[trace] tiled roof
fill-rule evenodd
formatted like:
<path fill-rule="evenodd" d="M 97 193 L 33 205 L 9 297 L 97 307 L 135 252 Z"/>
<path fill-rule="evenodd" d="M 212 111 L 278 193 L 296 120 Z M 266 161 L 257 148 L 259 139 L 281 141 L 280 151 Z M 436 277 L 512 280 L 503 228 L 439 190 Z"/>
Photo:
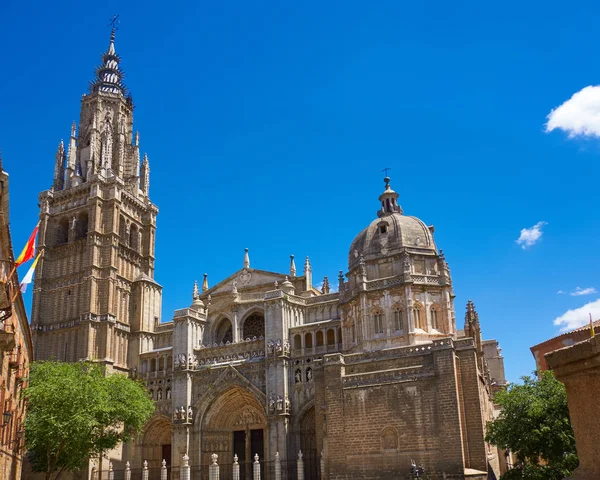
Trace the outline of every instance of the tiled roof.
<path fill-rule="evenodd" d="M 590 329 L 590 325 L 588 322 L 587 324 L 556 336 L 539 343 L 531 347 L 530 350 L 532 350 L 540 346 L 559 338 L 566 338 L 575 332 L 584 331 Z M 596 333 L 600 334 L 600 319 L 593 322 L 594 328 Z"/>

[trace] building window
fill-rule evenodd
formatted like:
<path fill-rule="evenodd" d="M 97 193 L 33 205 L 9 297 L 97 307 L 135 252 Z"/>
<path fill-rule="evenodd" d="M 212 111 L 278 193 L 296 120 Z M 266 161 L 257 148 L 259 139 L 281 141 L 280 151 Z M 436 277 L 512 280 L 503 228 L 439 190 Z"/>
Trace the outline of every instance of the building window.
<path fill-rule="evenodd" d="M 394 327 L 396 331 L 399 331 L 404 330 L 404 311 L 402 310 L 395 310 L 394 313 Z"/>
<path fill-rule="evenodd" d="M 384 234 L 387 233 L 387 226 L 384 225 L 380 227 L 380 233 Z"/>
<path fill-rule="evenodd" d="M 376 313 L 373 318 L 374 318 L 374 322 L 375 332 L 377 334 L 382 334 L 383 332 L 383 317 L 381 313 Z"/>
<path fill-rule="evenodd" d="M 431 310 L 431 322 L 432 328 L 437 330 L 438 328 L 438 312 L 436 307 L 432 306 L 430 312 Z"/>
<path fill-rule="evenodd" d="M 414 324 L 415 328 L 419 328 L 420 329 L 425 330 L 423 325 L 422 324 L 422 316 L 421 311 L 419 307 L 415 307 L 413 310 L 413 316 Z"/>

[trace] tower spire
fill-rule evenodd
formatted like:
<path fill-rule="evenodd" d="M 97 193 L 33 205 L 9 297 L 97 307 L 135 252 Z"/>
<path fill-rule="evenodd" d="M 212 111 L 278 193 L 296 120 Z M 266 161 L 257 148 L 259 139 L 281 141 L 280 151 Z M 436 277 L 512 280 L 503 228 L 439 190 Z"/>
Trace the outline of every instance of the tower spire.
<path fill-rule="evenodd" d="M 120 56 L 116 53 L 115 46 L 115 29 L 113 25 L 110 37 L 110 42 L 107 50 L 102 56 L 102 63 L 96 68 L 94 80 L 90 82 L 90 93 L 103 92 L 118 94 L 125 96 L 126 92 L 126 87 L 122 81 L 124 74 L 119 68 L 119 64 L 121 60 Z"/>
<path fill-rule="evenodd" d="M 65 166 L 66 158 L 64 143 L 62 139 L 61 140 L 57 150 L 55 160 L 54 181 L 53 186 L 55 190 L 63 190 L 64 186 Z"/>
<path fill-rule="evenodd" d="M 296 268 L 294 259 L 294 255 L 290 255 L 290 275 L 292 278 L 296 276 Z"/>

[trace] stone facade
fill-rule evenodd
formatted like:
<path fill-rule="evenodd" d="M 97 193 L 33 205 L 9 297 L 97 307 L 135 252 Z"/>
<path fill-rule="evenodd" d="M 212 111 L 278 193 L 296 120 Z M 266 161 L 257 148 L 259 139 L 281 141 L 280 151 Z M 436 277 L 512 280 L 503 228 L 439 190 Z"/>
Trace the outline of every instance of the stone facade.
<path fill-rule="evenodd" d="M 26 404 L 21 392 L 26 387 L 30 363 L 33 359 L 32 340 L 24 303 L 19 288 L 18 274 L 14 272 L 14 254 L 11 240 L 9 222 L 9 176 L 2 169 L 0 159 L 0 355 L 0 478 L 9 480 L 21 478 L 24 454 L 23 443 L 23 426 Z"/>
<path fill-rule="evenodd" d="M 593 419 L 597 419 L 600 412 L 600 406 L 597 400 L 600 395 L 600 342 L 597 336 L 547 354 L 546 363 L 554 372 L 557 378 L 565 384 L 567 392 L 570 417 L 574 430 L 577 451 L 579 459 L 579 466 L 569 478 L 580 480 L 590 480 L 600 478 L 600 464 L 598 460 L 600 453 L 600 434 Z"/>
<path fill-rule="evenodd" d="M 291 460 L 302 450 L 308 478 L 316 478 L 322 461 L 325 478 L 378 478 L 409 473 L 412 458 L 430 471 L 455 475 L 459 478 L 485 478 L 489 469 L 498 473 L 498 454 L 483 441 L 485 423 L 493 417 L 492 386 L 477 314 L 471 301 L 468 305 L 463 336 L 457 334 L 451 273 L 442 251 L 434 245 L 433 227 L 403 213 L 387 177 L 376 219 L 351 242 L 347 273 L 340 272 L 337 293 L 325 277 L 321 291 L 314 287 L 308 256 L 300 273 L 291 255 L 289 272 L 271 272 L 251 267 L 247 248 L 239 270 L 209 289 L 206 274 L 201 287 L 194 285 L 191 306 L 176 311 L 171 321 L 161 320 L 161 287 L 153 280 L 156 207 L 148 199 L 149 169 L 146 157 L 140 165 L 138 140 L 132 129 L 132 103 L 123 86 L 113 37 L 88 95 L 83 97 L 78 133 L 74 125 L 68 151 L 59 146 L 53 187 L 40 195 L 41 245 L 47 251 L 35 282 L 33 317 L 37 358 L 92 359 L 146 382 L 158 411 L 137 440 L 112 457 L 115 468 L 123 468 L 124 459 L 131 459 L 131 468 L 140 468 L 144 459 L 157 472 L 163 459 L 177 468 L 186 453 L 192 466 L 207 468 L 214 453 L 223 461 L 237 455 L 242 468 L 250 468 L 251 457 Z"/>

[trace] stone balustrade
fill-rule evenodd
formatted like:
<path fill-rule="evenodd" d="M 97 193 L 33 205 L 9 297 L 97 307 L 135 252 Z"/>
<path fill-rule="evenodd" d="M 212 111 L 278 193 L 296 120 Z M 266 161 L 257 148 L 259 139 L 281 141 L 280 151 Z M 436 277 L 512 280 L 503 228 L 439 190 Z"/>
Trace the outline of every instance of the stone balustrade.
<path fill-rule="evenodd" d="M 194 351 L 199 369 L 205 366 L 238 361 L 250 361 L 259 360 L 265 357 L 265 341 L 263 336 L 258 338 L 248 339 L 239 342 L 215 344 L 208 346 L 201 346 Z"/>

